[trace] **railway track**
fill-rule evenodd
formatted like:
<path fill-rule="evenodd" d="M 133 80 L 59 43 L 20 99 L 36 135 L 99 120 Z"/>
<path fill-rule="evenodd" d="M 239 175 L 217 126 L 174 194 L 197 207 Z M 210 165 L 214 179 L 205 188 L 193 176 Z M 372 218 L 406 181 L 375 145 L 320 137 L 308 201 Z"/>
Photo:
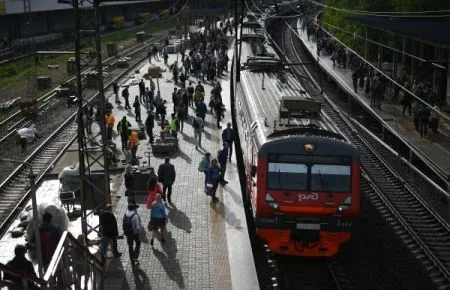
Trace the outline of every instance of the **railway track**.
<path fill-rule="evenodd" d="M 313 290 L 335 290 L 352 289 L 349 281 L 342 272 L 337 262 L 333 259 L 314 258 L 279 256 L 277 259 L 277 263 L 282 280 L 280 284 L 281 289 L 290 290 L 302 289 Z"/>
<path fill-rule="evenodd" d="M 53 164 L 76 137 L 77 130 L 76 119 L 76 111 L 66 118 L 64 122 L 37 147 L 23 162 L 25 162 L 33 167 L 33 171 L 36 176 L 36 183 L 38 183 Z M 10 224 L 17 214 L 25 204 L 28 199 L 30 194 L 28 180 L 29 168 L 25 165 L 20 165 L 8 176 L 4 182 L 0 184 L 0 235 L 4 234 Z M 129 49 L 127 56 L 132 56 L 133 61 L 127 69 L 117 69 L 113 72 L 110 72 L 110 78 L 106 83 L 105 88 L 110 86 L 114 81 L 119 79 L 134 69 L 147 59 L 147 53 L 146 48 L 153 43 L 161 40 L 162 37 L 144 45 L 135 46 L 133 50 Z M 91 90 L 87 90 L 84 93 L 85 98 L 91 100 L 97 97 L 96 91 Z"/>
<path fill-rule="evenodd" d="M 430 206 L 421 197 L 428 192 L 418 192 L 390 166 L 401 160 L 391 152 L 380 151 L 383 147 L 375 137 L 360 126 L 356 126 L 356 122 L 337 108 L 325 94 L 319 94 L 320 89 L 316 82 L 314 85 L 302 78 L 300 80 L 307 90 L 313 95 L 317 93 L 316 98 L 322 102 L 322 109 L 341 131 L 358 149 L 360 153 L 363 180 L 361 190 L 370 200 L 392 226 L 404 243 L 422 264 L 434 283 L 442 289 L 450 288 L 450 225 Z M 283 50 L 290 61 L 301 62 L 305 59 L 300 57 L 298 51 L 303 51 L 290 29 L 288 34 L 283 36 Z M 303 66 L 294 66 L 295 71 L 303 76 L 307 75 L 311 76 Z M 424 178 L 421 182 L 427 183 L 429 181 Z"/>
<path fill-rule="evenodd" d="M 11 111 L 9 116 L 0 122 L 0 144 L 1 144 L 14 134 L 15 130 L 23 127 L 28 125 L 32 122 L 23 116 L 21 110 Z M 60 101 L 57 97 L 57 91 L 60 87 L 60 85 L 36 99 L 37 105 L 38 115 L 42 115 L 45 111 L 47 109 L 51 108 L 52 106 Z M 103 61 L 103 67 L 113 67 L 119 58 L 125 56 L 133 55 L 133 52 L 139 51 L 147 47 L 148 47 L 148 42 L 144 42 L 135 45 L 126 49 L 115 56 L 108 58 Z M 85 75 L 94 70 L 94 68 L 89 68 L 82 72 L 82 75 Z M 71 82 L 77 78 L 73 77 L 66 82 Z M 5 114 L 9 114 L 6 111 Z M 153 42 L 157 42 L 157 40 Z"/>

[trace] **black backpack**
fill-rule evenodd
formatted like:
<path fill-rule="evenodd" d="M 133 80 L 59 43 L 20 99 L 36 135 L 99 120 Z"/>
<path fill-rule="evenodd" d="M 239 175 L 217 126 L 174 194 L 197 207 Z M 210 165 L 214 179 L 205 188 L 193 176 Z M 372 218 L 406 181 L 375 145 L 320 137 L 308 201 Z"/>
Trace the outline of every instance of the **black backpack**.
<path fill-rule="evenodd" d="M 123 219 L 123 231 L 126 236 L 129 236 L 134 234 L 133 229 L 132 223 L 132 219 L 135 215 L 135 213 L 134 212 L 131 216 L 127 217 L 125 213 Z"/>
<path fill-rule="evenodd" d="M 194 117 L 193 121 L 193 125 L 194 129 L 199 129 L 200 126 L 196 119 Z"/>

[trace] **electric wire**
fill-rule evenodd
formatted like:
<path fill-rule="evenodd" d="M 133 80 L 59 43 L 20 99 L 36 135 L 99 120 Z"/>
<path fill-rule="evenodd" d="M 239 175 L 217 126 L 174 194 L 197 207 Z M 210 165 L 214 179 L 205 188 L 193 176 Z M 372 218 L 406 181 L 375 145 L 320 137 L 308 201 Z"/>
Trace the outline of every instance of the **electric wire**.
<path fill-rule="evenodd" d="M 408 56 L 418 60 L 422 62 L 431 63 L 432 65 L 442 69 L 446 70 L 447 68 L 432 61 L 428 60 L 422 58 L 406 52 L 400 50 L 387 45 L 381 43 L 370 39 L 365 37 L 336 26 L 331 24 L 324 21 L 319 22 L 333 28 L 358 38 L 366 40 L 371 43 L 376 44 L 383 47 L 391 50 Z"/>
<path fill-rule="evenodd" d="M 324 32 L 337 41 L 343 46 L 360 59 L 382 75 L 402 89 L 405 93 L 409 93 L 413 98 L 422 103 L 430 109 L 448 121 L 450 121 L 450 117 L 440 111 L 436 109 L 427 102 L 426 102 L 405 87 L 401 84 L 396 81 L 392 78 L 365 59 L 355 51 L 349 47 L 332 34 L 322 27 L 320 27 Z M 301 40 L 300 35 L 284 20 L 285 23 L 296 36 Z M 251 0 L 256 8 L 263 13 L 267 15 L 268 14 L 263 12 L 260 8 L 255 5 L 254 0 Z M 247 1 L 244 1 L 249 11 L 251 11 L 253 15 L 255 15 L 248 5 Z M 269 34 L 269 36 L 274 44 L 279 49 L 278 45 L 274 41 Z M 262 27 L 266 34 L 268 33 L 265 27 Z M 302 15 L 307 17 L 312 18 L 317 21 L 319 21 L 310 16 Z"/>
<path fill-rule="evenodd" d="M 411 91 L 401 84 L 396 81 L 374 65 L 365 59 L 355 51 L 349 47 L 336 37 L 328 31 L 322 27 L 319 28 L 322 30 L 332 38 L 336 40 L 338 42 L 344 47 L 360 59 L 382 75 L 389 80 L 394 84 L 395 84 L 402 89 L 405 93 L 409 93 L 413 98 L 420 102 L 433 111 L 434 111 L 439 115 L 448 121 L 450 121 L 450 117 L 443 113 L 439 110 L 435 109 L 433 106 L 416 95 Z M 288 26 L 294 33 L 301 40 L 301 36 L 288 24 L 287 23 Z"/>
<path fill-rule="evenodd" d="M 323 4 L 313 0 L 305 0 L 310 3 L 321 7 L 336 11 L 350 14 L 365 15 L 370 16 L 385 17 L 387 16 L 395 18 L 401 18 L 405 17 L 410 18 L 441 18 L 450 17 L 450 14 L 435 14 L 438 13 L 450 13 L 450 10 L 445 10 L 423 11 L 417 11 L 413 12 L 399 11 L 400 12 L 392 11 L 374 11 L 356 10 L 341 8 L 336 7 Z"/>

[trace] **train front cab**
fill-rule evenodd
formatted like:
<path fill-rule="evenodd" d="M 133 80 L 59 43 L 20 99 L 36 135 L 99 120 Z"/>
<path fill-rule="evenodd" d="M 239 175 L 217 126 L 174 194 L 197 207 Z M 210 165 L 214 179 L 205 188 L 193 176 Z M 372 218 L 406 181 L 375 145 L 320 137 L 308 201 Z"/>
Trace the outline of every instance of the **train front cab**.
<path fill-rule="evenodd" d="M 262 146 L 258 155 L 258 168 L 254 170 L 254 186 L 251 198 L 257 233 L 268 245 L 271 251 L 280 254 L 300 256 L 334 256 L 339 250 L 340 246 L 351 238 L 352 226 L 359 213 L 360 205 L 360 166 L 355 147 L 345 142 L 328 138 L 308 137 L 294 137 L 269 142 Z"/>

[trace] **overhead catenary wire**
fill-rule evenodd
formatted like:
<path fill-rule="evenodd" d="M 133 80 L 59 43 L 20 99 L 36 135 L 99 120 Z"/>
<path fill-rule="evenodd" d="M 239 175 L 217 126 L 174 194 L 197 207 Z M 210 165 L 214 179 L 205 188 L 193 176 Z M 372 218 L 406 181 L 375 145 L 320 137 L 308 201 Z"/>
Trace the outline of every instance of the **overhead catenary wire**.
<path fill-rule="evenodd" d="M 364 62 L 384 76 L 393 83 L 400 87 L 404 92 L 409 94 L 418 101 L 422 103 L 433 111 L 434 111 L 439 115 L 448 121 L 450 121 L 450 117 L 440 111 L 436 109 L 427 102 L 426 102 L 405 87 L 399 83 L 365 59 L 355 51 L 349 47 L 332 34 L 326 30 L 324 28 L 320 27 L 323 31 L 342 45 L 359 58 Z M 296 36 L 301 40 L 301 36 L 285 21 L 284 21 L 291 31 L 293 31 Z M 268 15 L 267 13 L 263 12 L 260 8 L 255 5 L 255 3 L 251 0 L 256 8 L 263 14 Z M 308 17 L 316 21 L 321 22 L 317 19 L 306 15 L 301 15 L 304 17 Z M 249 7 L 247 1 L 245 1 L 247 8 L 252 11 Z M 278 47 L 272 38 L 271 38 L 273 43 Z M 263 28 L 266 33 L 268 32 Z"/>
<path fill-rule="evenodd" d="M 366 63 L 375 70 L 402 89 L 404 92 L 408 93 L 414 98 L 418 101 L 422 103 L 429 108 L 448 121 L 450 121 L 450 117 L 443 113 L 439 110 L 436 109 L 427 102 L 423 100 L 411 91 L 401 84 L 396 81 L 381 70 L 360 55 L 328 31 L 322 27 L 319 28 L 322 30 L 332 38 L 336 40 L 338 42 L 344 47 L 364 62 Z M 294 30 L 293 30 L 295 35 L 301 39 L 300 35 Z"/>
<path fill-rule="evenodd" d="M 328 5 L 312 0 L 305 0 L 308 2 L 317 6 L 340 12 L 351 14 L 364 15 L 370 16 L 385 17 L 387 16 L 392 17 L 397 17 L 401 18 L 405 17 L 412 18 L 441 18 L 450 17 L 450 10 L 419 11 L 410 12 L 402 11 L 375 11 L 357 10 L 341 8 L 336 7 Z M 438 14 L 440 13 L 448 13 L 446 14 Z"/>
<path fill-rule="evenodd" d="M 422 58 L 406 52 L 400 50 L 387 45 L 381 43 L 370 39 L 365 37 L 336 26 L 331 24 L 324 21 L 319 21 L 322 23 L 328 26 L 343 32 L 351 35 L 358 38 L 366 40 L 371 43 L 373 43 L 383 47 L 391 50 L 408 56 L 418 60 L 419 61 L 423 62 L 430 63 L 434 66 L 438 67 L 438 68 L 446 70 L 447 68 L 432 61 L 428 60 Z"/>
<path fill-rule="evenodd" d="M 427 60 L 417 56 L 400 50 L 384 44 L 367 38 L 364 36 L 359 35 L 355 33 L 351 32 L 339 27 L 333 25 L 324 21 L 320 22 L 323 23 L 329 26 L 339 30 L 343 32 L 354 36 L 368 41 L 375 44 L 379 45 L 383 47 L 391 50 L 408 56 L 418 60 L 419 61 L 429 63 L 434 66 L 444 70 L 448 69 L 446 67 L 439 64 L 435 61 Z M 278 18 L 283 19 L 299 17 L 303 17 L 305 15 L 296 14 L 295 15 L 283 16 L 266 16 L 266 18 Z M 258 7 L 254 4 L 257 9 L 261 11 Z"/>

